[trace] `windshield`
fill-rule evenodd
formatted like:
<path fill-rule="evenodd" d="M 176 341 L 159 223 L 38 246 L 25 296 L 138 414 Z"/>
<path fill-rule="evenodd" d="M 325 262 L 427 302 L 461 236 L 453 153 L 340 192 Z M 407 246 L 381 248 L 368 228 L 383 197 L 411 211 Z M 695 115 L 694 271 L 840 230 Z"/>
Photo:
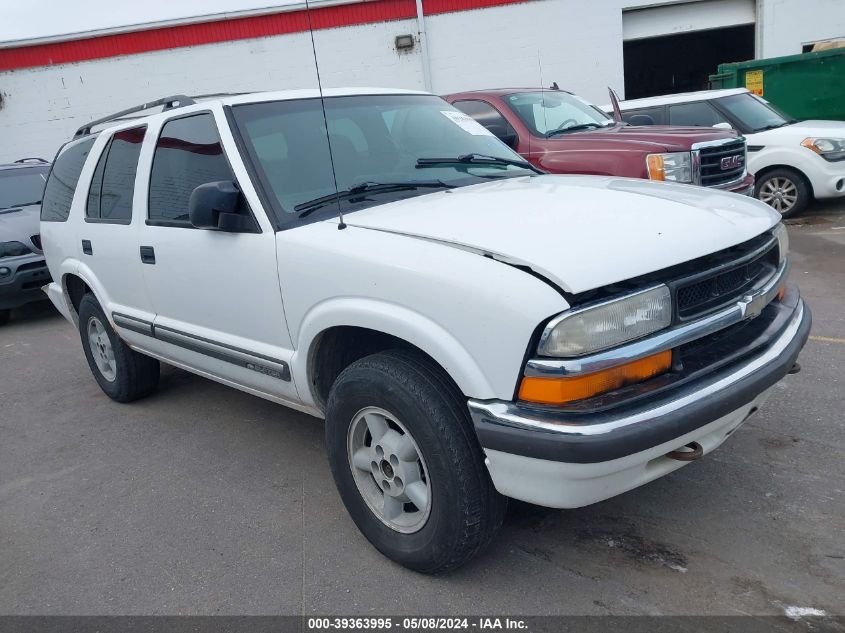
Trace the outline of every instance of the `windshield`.
<path fill-rule="evenodd" d="M 0 209 L 23 206 L 40 203 L 45 185 L 48 169 L 47 167 L 38 167 L 36 168 L 20 168 L 0 170 Z"/>
<path fill-rule="evenodd" d="M 756 132 L 783 126 L 796 121 L 795 120 L 779 112 L 769 103 L 757 96 L 750 93 L 744 93 L 716 99 L 716 102 L 750 132 Z"/>
<path fill-rule="evenodd" d="M 320 99 L 287 100 L 233 106 L 234 117 L 260 181 L 274 204 L 280 224 L 295 223 L 301 218 L 322 219 L 336 215 L 339 203 L 344 213 L 395 200 L 499 178 L 530 175 L 523 159 L 479 124 L 438 97 L 427 95 L 368 95 L 325 98 L 325 115 L 328 126 L 328 141 Z M 320 199 L 328 196 L 332 204 L 320 204 Z M 484 156 L 488 159 L 467 159 L 472 155 Z"/>
<path fill-rule="evenodd" d="M 540 136 L 552 136 L 573 131 L 598 128 L 613 125 L 614 121 L 598 108 L 580 97 L 565 92 L 555 91 L 520 93 L 507 96 L 504 100 L 533 134 Z"/>

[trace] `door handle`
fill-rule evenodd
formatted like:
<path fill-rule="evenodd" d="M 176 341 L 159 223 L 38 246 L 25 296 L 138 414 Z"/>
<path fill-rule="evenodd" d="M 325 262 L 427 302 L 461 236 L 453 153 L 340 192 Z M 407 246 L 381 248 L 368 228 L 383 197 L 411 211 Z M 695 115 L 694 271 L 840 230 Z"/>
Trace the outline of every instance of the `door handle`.
<path fill-rule="evenodd" d="M 156 263 L 154 247 L 150 246 L 140 246 L 140 256 L 142 263 L 149 264 L 154 264 Z"/>
<path fill-rule="evenodd" d="M 91 242 L 92 241 L 83 239 L 82 242 L 82 249 L 83 253 L 89 255 L 93 255 L 92 246 Z"/>

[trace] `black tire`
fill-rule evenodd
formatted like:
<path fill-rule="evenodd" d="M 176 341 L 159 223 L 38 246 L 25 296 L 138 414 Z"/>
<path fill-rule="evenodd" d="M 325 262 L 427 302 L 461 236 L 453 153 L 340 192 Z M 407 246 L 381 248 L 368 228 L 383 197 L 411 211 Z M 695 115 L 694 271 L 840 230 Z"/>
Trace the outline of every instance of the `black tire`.
<path fill-rule="evenodd" d="M 451 380 L 441 369 L 422 355 L 402 350 L 390 350 L 358 360 L 345 369 L 332 386 L 326 409 L 326 441 L 329 460 L 336 485 L 347 510 L 363 535 L 384 555 L 406 567 L 424 573 L 444 572 L 462 565 L 489 544 L 501 525 L 508 501 L 494 489 L 484 463 L 484 456 L 470 421 L 465 399 Z M 367 407 L 378 407 L 395 415 L 413 437 L 426 468 L 431 489 L 429 512 L 424 524 L 414 533 L 402 533 L 390 527 L 371 510 L 358 488 L 347 448 L 350 428 L 357 414 Z"/>
<path fill-rule="evenodd" d="M 8 323 L 10 319 L 10 310 L 6 309 L 2 309 L 4 310 L 0 310 L 0 326 L 2 326 Z"/>
<path fill-rule="evenodd" d="M 755 197 L 767 204 L 780 213 L 783 218 L 793 217 L 803 212 L 812 198 L 812 192 L 810 184 L 800 172 L 787 168 L 778 168 L 763 173 L 755 182 Z M 794 203 L 789 202 L 794 198 Z"/>
<path fill-rule="evenodd" d="M 160 368 L 158 360 L 139 353 L 128 347 L 116 334 L 95 297 L 89 292 L 82 299 L 79 306 L 79 328 L 84 352 L 92 373 L 103 392 L 115 401 L 125 403 L 147 396 L 155 390 L 159 380 Z M 105 375 L 95 360 L 89 336 L 89 326 L 94 318 L 102 325 L 102 329 L 110 344 L 114 359 L 114 376 L 110 379 Z"/>

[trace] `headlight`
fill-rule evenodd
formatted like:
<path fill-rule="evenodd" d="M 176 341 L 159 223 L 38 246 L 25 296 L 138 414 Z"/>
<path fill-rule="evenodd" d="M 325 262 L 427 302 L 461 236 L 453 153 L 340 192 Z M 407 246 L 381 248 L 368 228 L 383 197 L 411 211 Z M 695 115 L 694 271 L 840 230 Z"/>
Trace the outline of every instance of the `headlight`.
<path fill-rule="evenodd" d="M 677 152 L 675 153 L 649 154 L 647 157 L 647 165 L 649 178 L 653 180 L 677 182 L 682 183 L 691 183 L 693 179 L 692 176 L 692 161 L 690 152 Z"/>
<path fill-rule="evenodd" d="M 819 154 L 828 161 L 834 161 L 845 160 L 845 139 L 841 138 L 808 138 L 803 140 L 801 145 Z"/>
<path fill-rule="evenodd" d="M 779 223 L 773 231 L 774 236 L 777 238 L 778 242 L 779 260 L 779 264 L 783 262 L 787 257 L 789 248 L 789 239 L 787 230 L 785 225 Z"/>
<path fill-rule="evenodd" d="M 0 258 L 24 255 L 32 252 L 27 246 L 20 242 L 16 241 L 10 241 L 6 242 L 0 242 Z"/>
<path fill-rule="evenodd" d="M 546 356 L 571 357 L 598 351 L 640 338 L 670 326 L 672 318 L 671 294 L 667 286 L 661 285 L 587 308 L 571 310 L 553 319 L 542 334 L 538 349 L 539 354 Z"/>

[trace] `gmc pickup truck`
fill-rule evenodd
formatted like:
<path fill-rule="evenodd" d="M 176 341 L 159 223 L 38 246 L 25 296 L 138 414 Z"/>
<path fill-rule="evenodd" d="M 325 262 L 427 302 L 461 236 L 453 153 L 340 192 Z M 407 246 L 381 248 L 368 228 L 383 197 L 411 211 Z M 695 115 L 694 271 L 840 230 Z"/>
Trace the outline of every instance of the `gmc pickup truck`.
<path fill-rule="evenodd" d="M 531 163 L 547 172 L 561 174 L 590 174 L 639 178 L 705 186 L 747 195 L 753 195 L 754 178 L 746 169 L 746 140 L 735 131 L 715 128 L 633 125 L 611 118 L 599 108 L 577 95 L 558 89 L 498 89 L 451 94 L 443 98 L 473 118 Z"/>

